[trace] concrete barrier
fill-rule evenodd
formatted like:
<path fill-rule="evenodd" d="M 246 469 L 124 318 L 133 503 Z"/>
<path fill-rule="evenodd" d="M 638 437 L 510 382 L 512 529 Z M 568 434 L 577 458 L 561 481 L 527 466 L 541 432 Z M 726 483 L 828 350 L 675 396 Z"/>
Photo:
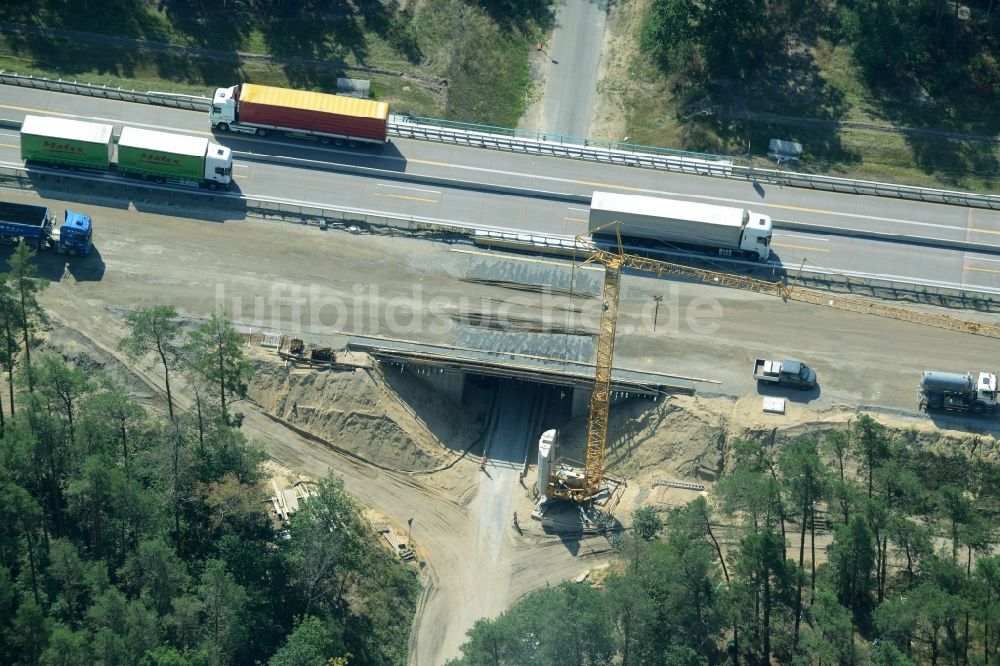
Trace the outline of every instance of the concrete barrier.
<path fill-rule="evenodd" d="M 1000 246 L 957 239 L 948 239 L 873 231 L 873 230 L 832 227 L 784 220 L 772 220 L 775 229 L 800 231 L 812 233 L 871 239 L 933 247 L 985 253 L 1000 253 Z"/>
<path fill-rule="evenodd" d="M 188 214 L 192 205 L 235 211 L 271 219 L 294 220 L 314 225 L 333 222 L 348 227 L 354 224 L 378 228 L 396 229 L 409 234 L 430 235 L 436 238 L 470 240 L 488 246 L 579 258 L 586 256 L 586 248 L 580 248 L 572 237 L 528 233 L 486 225 L 475 225 L 458 220 L 402 215 L 356 208 L 329 206 L 318 203 L 212 192 L 197 188 L 184 188 L 107 175 L 101 176 L 63 171 L 32 171 L 13 165 L 0 165 L 0 186 L 33 191 L 38 180 L 85 187 L 87 196 L 109 200 L 126 199 L 161 206 L 169 211 L 170 207 L 183 206 Z M 785 278 L 809 286 L 825 288 L 836 292 L 975 309 L 984 312 L 994 312 L 1000 305 L 1000 291 L 986 288 L 966 289 L 950 285 L 916 280 L 891 280 L 802 268 L 764 265 L 754 269 L 771 273 L 761 278 L 773 280 Z M 684 256 L 681 260 L 698 265 L 698 257 Z M 713 256 L 711 268 L 722 260 Z"/>
<path fill-rule="evenodd" d="M 382 179 L 436 185 L 449 188 L 491 192 L 583 204 L 589 204 L 591 196 L 541 190 L 496 184 L 453 179 L 449 178 L 366 167 L 283 156 L 264 155 L 255 153 L 234 152 L 234 157 L 254 161 L 294 166 L 317 170 L 352 174 Z"/>

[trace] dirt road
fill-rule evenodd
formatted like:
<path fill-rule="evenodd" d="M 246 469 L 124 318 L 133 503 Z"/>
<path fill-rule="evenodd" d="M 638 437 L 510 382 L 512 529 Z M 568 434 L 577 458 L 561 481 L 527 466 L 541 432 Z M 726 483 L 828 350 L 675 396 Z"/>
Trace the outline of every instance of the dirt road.
<path fill-rule="evenodd" d="M 421 561 L 425 564 L 425 585 L 419 604 L 411 641 L 411 664 L 435 666 L 457 655 L 467 629 L 479 618 L 496 616 L 515 600 L 544 584 L 556 584 L 608 559 L 611 550 L 603 537 L 587 539 L 578 553 L 568 550 L 557 537 L 544 535 L 532 525 L 527 525 L 523 536 L 510 530 L 507 511 L 520 467 L 505 459 L 489 463 L 487 477 L 473 460 L 458 463 L 470 481 L 457 492 L 449 493 L 433 488 L 433 474 L 417 478 L 405 473 L 388 471 L 334 451 L 296 434 L 246 402 L 237 407 L 245 414 L 243 430 L 249 437 L 262 443 L 273 461 L 303 476 L 317 478 L 331 472 L 343 478 L 346 490 L 364 505 L 378 508 L 401 532 L 412 518 L 412 538 Z M 55 319 L 62 325 L 89 339 L 103 355 L 127 361 L 115 348 L 124 333 L 120 322 L 96 299 L 80 299 L 78 286 L 68 281 L 53 284 L 44 296 L 44 304 Z M 139 376 L 162 397 L 162 386 L 158 372 L 140 369 Z M 464 505 L 461 498 L 480 482 L 492 491 Z M 179 407 L 192 408 L 192 395 L 174 385 L 174 397 Z"/>
<path fill-rule="evenodd" d="M 257 221 L 215 222 L 75 204 L 74 208 L 95 216 L 97 257 L 71 261 L 71 278 L 62 278 L 64 261 L 45 256 L 40 263 L 42 275 L 54 281 L 42 300 L 52 315 L 111 355 L 122 332 L 120 313 L 130 307 L 170 303 L 193 322 L 223 308 L 241 326 L 299 334 L 315 343 L 342 344 L 344 332 L 355 332 L 454 344 L 457 334 L 452 314 L 461 307 L 475 311 L 510 302 L 511 290 L 463 281 L 471 259 L 445 245 L 409 239 L 357 236 L 295 225 Z M 479 617 L 494 615 L 528 591 L 578 575 L 588 566 L 606 561 L 610 553 L 605 539 L 564 540 L 544 535 L 526 518 L 524 536 L 510 529 L 510 512 L 526 503 L 514 471 L 524 456 L 513 447 L 487 469 L 496 481 L 486 482 L 477 462 L 461 463 L 444 483 L 433 476 L 388 472 L 307 441 L 246 404 L 246 433 L 262 442 L 276 462 L 306 476 L 319 476 L 331 469 L 344 477 L 347 490 L 361 502 L 378 509 L 403 532 L 413 517 L 412 540 L 425 567 L 426 581 L 410 645 L 412 664 L 435 666 L 456 655 L 465 631 Z M 624 284 L 618 364 L 716 379 L 710 389 L 743 395 L 753 391 L 747 365 L 756 352 L 800 355 L 816 363 L 823 385 L 823 396 L 805 396 L 801 400 L 827 407 L 866 401 L 905 408 L 913 400 L 913 369 L 931 354 L 940 368 L 971 368 L 996 354 L 997 342 L 884 320 L 811 308 L 729 290 L 628 276 Z M 659 327 L 651 331 L 652 293 L 668 296 L 659 313 Z M 522 291 L 515 306 L 536 318 L 541 312 Z M 138 369 L 150 386 L 159 386 L 159 372 Z M 178 388 L 178 405 L 190 405 L 190 396 Z"/>

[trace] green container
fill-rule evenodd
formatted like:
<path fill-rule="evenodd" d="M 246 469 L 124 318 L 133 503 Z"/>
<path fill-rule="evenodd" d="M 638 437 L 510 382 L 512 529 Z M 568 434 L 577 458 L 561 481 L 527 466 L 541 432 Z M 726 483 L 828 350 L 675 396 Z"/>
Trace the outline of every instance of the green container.
<path fill-rule="evenodd" d="M 207 139 L 127 127 L 122 132 L 118 145 L 117 165 L 120 172 L 155 178 L 182 180 L 203 181 L 205 173 L 205 156 L 207 149 Z"/>
<path fill-rule="evenodd" d="M 58 118 L 35 116 L 28 115 L 21 126 L 21 159 L 38 162 L 104 170 L 108 169 L 111 161 L 112 147 L 112 126 Z"/>

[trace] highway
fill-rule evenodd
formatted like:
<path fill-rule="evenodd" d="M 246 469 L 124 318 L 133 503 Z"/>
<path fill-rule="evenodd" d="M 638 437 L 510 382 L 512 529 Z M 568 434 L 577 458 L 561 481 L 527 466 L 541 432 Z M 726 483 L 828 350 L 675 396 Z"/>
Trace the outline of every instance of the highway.
<path fill-rule="evenodd" d="M 812 266 L 891 279 L 932 281 L 951 286 L 1000 289 L 1000 212 L 882 198 L 837 194 L 578 161 L 398 139 L 383 148 L 339 149 L 307 141 L 220 135 L 215 139 L 239 152 L 293 157 L 311 161 L 309 169 L 242 159 L 235 163 L 236 190 L 248 196 L 278 197 L 321 205 L 346 206 L 495 227 L 515 231 L 571 236 L 586 232 L 587 206 L 543 195 L 528 196 L 327 171 L 322 168 L 325 163 L 349 164 L 409 174 L 436 176 L 474 183 L 514 186 L 538 191 L 588 195 L 596 188 L 750 207 L 774 218 L 841 229 L 861 229 L 997 245 L 997 253 L 976 253 L 837 235 L 778 230 L 775 234 L 773 264 L 797 268 L 803 261 Z M 205 114 L 5 86 L 0 104 L 0 117 L 18 119 L 29 113 L 40 113 L 211 136 Z M 0 133 L 0 162 L 19 163 L 17 132 L 3 129 Z"/>

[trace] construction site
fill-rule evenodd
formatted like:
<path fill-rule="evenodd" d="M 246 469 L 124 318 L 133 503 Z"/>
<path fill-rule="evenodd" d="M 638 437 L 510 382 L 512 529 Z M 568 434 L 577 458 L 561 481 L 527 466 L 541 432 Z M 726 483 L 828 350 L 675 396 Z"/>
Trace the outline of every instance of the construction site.
<path fill-rule="evenodd" d="M 613 552 L 608 533 L 628 524 L 632 511 L 643 505 L 665 510 L 708 492 L 725 472 L 733 441 L 817 434 L 871 412 L 892 430 L 907 432 L 914 445 L 998 457 L 996 420 L 921 415 L 916 405 L 916 384 L 929 354 L 937 367 L 975 368 L 994 357 L 1000 328 L 988 323 L 992 314 L 909 303 L 890 303 L 650 260 L 605 246 L 582 245 L 577 256 L 525 255 L 490 247 L 340 232 L 250 219 L 206 221 L 137 211 L 93 208 L 101 213 L 100 257 L 53 281 L 42 301 L 55 320 L 48 338 L 78 365 L 118 373 L 151 409 L 163 409 L 158 373 L 128 370 L 117 346 L 128 310 L 168 302 L 192 325 L 223 309 L 243 334 L 254 371 L 246 401 L 237 404 L 246 434 L 264 446 L 275 478 L 266 490 L 277 521 L 289 518 L 313 481 L 332 470 L 363 506 L 388 547 L 420 569 L 425 584 L 411 638 L 413 663 L 436 665 L 454 656 L 475 619 L 495 616 L 523 595 L 544 585 L 579 579 L 608 562 Z M 753 358 L 772 354 L 805 359 L 820 377 L 820 387 L 810 391 L 758 389 L 753 377 Z M 189 388 L 180 387 L 174 397 L 181 407 L 194 402 Z M 41 273 L 55 275 L 63 266 L 42 257 Z M 769 398 L 780 400 L 780 410 L 764 409 Z"/>

